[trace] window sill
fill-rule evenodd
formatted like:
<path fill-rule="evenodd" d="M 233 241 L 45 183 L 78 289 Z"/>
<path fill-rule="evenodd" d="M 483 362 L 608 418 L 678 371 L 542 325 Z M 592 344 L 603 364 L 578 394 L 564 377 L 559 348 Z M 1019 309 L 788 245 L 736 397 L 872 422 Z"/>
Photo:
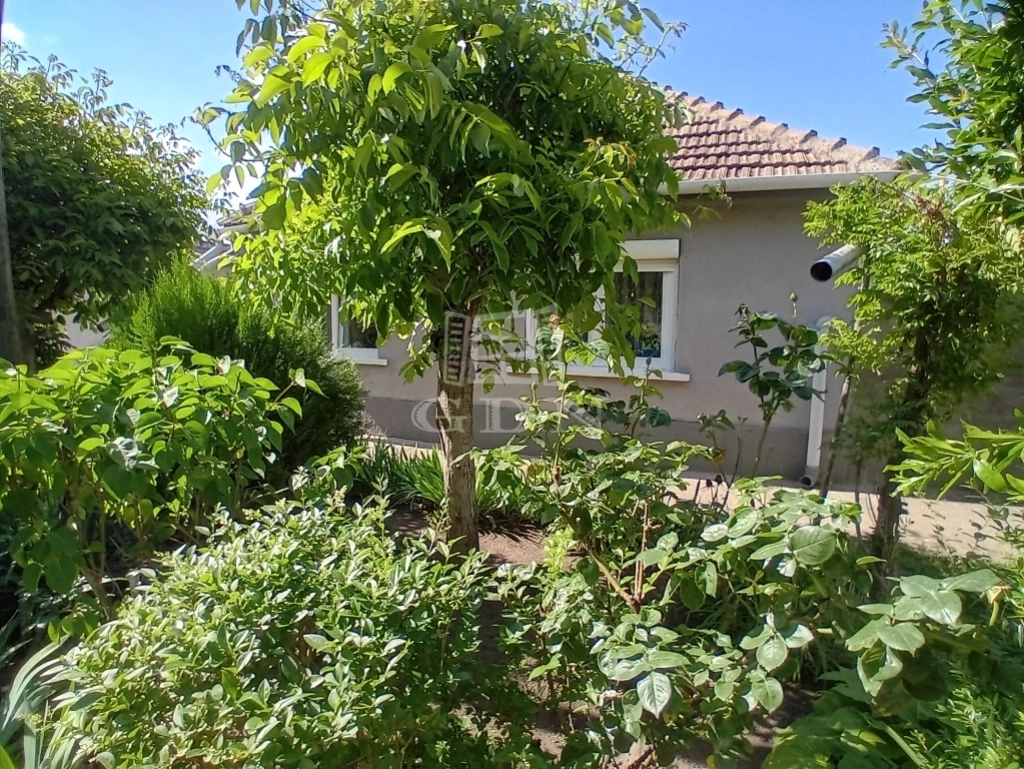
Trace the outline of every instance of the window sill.
<path fill-rule="evenodd" d="M 574 377 L 584 379 L 620 379 L 619 375 L 612 370 L 595 366 L 595 367 L 570 365 L 567 372 Z M 651 380 L 670 382 L 688 382 L 692 379 L 688 373 L 671 371 L 662 371 L 661 373 L 651 372 Z M 517 374 L 513 372 L 511 367 L 506 367 L 506 374 L 513 374 L 504 378 L 506 382 L 525 382 L 535 380 L 535 371 L 528 374 Z M 640 377 L 644 375 L 645 369 L 634 369 L 630 374 Z"/>
<path fill-rule="evenodd" d="M 364 357 L 349 355 L 343 350 L 340 351 L 335 351 L 334 356 L 337 359 L 350 361 L 358 366 L 370 366 L 383 367 L 389 365 L 389 360 L 376 357 Z"/>

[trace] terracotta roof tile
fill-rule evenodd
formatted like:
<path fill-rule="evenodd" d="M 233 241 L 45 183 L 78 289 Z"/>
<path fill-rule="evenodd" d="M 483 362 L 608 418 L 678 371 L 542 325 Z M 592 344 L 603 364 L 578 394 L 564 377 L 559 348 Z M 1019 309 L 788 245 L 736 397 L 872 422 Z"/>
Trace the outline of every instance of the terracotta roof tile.
<path fill-rule="evenodd" d="M 798 131 L 783 123 L 771 123 L 763 117 L 746 115 L 742 110 L 726 108 L 720 101 L 713 104 L 702 98 L 667 89 L 668 95 L 683 104 L 690 116 L 689 121 L 679 129 L 672 129 L 671 134 L 676 140 L 678 151 L 670 160 L 683 180 L 722 180 L 737 178 L 845 173 L 866 173 L 899 169 L 898 161 L 882 156 L 878 148 L 859 148 L 848 145 L 845 139 L 820 138 L 816 131 Z"/>

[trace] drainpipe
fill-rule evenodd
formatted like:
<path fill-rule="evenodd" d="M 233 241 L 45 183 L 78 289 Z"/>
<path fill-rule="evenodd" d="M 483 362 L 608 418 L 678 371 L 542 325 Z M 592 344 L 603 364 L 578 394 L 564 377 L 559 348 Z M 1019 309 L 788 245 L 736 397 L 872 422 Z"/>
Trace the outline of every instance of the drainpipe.
<path fill-rule="evenodd" d="M 810 412 L 808 428 L 808 440 L 804 474 L 800 479 L 800 485 L 808 490 L 817 485 L 820 467 L 825 417 L 825 395 L 827 391 L 827 365 L 813 375 L 811 385 L 815 393 L 810 402 Z M 819 333 L 824 330 L 831 318 L 822 318 L 817 325 Z M 816 348 L 816 352 L 820 355 L 824 352 L 820 343 Z"/>

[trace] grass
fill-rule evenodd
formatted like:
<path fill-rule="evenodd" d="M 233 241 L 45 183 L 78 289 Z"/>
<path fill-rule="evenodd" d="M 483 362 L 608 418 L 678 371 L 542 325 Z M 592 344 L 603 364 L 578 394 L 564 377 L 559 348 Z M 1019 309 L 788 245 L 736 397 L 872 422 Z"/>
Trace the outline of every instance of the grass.
<path fill-rule="evenodd" d="M 356 480 L 390 496 L 396 503 L 423 506 L 435 511 L 443 506 L 445 498 L 443 472 L 440 455 L 436 449 L 424 452 L 394 447 L 381 443 L 372 447 L 356 465 Z M 479 514 L 493 518 L 504 518 L 518 515 L 514 502 L 515 494 L 500 490 L 494 485 L 485 482 L 478 467 L 476 489 Z"/>

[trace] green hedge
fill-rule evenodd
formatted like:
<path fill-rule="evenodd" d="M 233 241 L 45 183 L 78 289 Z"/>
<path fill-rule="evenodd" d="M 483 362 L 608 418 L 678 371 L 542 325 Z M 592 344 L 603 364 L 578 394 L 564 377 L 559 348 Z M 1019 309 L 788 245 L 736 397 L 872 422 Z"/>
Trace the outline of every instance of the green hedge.
<path fill-rule="evenodd" d="M 148 290 L 133 297 L 121 315 L 111 318 L 110 345 L 119 348 L 153 349 L 162 337 L 173 336 L 189 342 L 196 349 L 217 357 L 227 356 L 242 360 L 253 375 L 269 379 L 282 387 L 290 380 L 289 371 L 300 369 L 321 387 L 323 397 L 307 390 L 302 400 L 303 418 L 296 423 L 296 429 L 285 433 L 278 471 L 270 476 L 275 482 L 312 457 L 322 455 L 339 446 L 351 444 L 362 430 L 364 390 L 356 368 L 352 362 L 333 360 L 327 336 L 319 321 L 294 322 L 291 318 L 247 304 L 236 292 L 230 281 L 199 273 L 186 262 L 180 262 L 161 275 Z"/>

